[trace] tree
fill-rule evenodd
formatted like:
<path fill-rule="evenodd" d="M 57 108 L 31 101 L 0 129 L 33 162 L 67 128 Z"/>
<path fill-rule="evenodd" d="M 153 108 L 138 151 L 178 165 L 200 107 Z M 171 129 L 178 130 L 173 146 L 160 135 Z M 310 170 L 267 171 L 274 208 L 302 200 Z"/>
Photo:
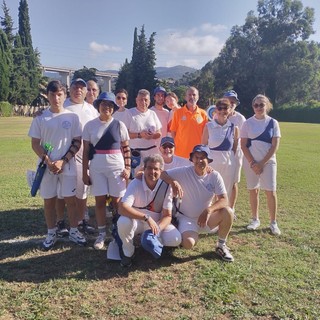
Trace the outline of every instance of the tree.
<path fill-rule="evenodd" d="M 3 1 L 3 3 L 2 8 L 4 13 L 4 17 L 0 17 L 1 19 L 1 25 L 6 35 L 10 45 L 13 46 L 14 38 L 13 29 L 14 31 L 13 24 L 13 20 L 11 16 L 10 15 L 10 11 L 8 7 L 7 6 L 5 1 Z"/>
<path fill-rule="evenodd" d="M 8 97 L 9 97 L 10 85 L 10 74 L 12 67 L 12 57 L 9 42 L 6 35 L 3 31 L 4 30 L 0 29 L 0 101 L 7 101 Z"/>
<path fill-rule="evenodd" d="M 307 100 L 315 96 L 315 90 L 319 84 L 319 45 L 306 41 L 314 31 L 312 27 L 314 20 L 314 10 L 308 7 L 304 9 L 300 0 L 258 0 L 258 17 L 250 10 L 243 26 L 234 26 L 231 31 L 231 35 L 217 58 L 201 70 L 201 76 L 197 82 L 211 70 L 214 81 L 214 93 L 218 98 L 225 90 L 232 89 L 237 91 L 244 106 L 249 109 L 253 97 L 258 93 L 263 93 L 269 96 L 276 107 L 286 102 Z M 199 88 L 202 92 L 203 83 Z"/>
<path fill-rule="evenodd" d="M 86 81 L 93 80 L 97 82 L 96 73 L 97 69 L 95 68 L 87 68 L 85 65 L 83 68 L 75 71 L 73 77 L 74 79 L 79 78 L 81 78 Z"/>
<path fill-rule="evenodd" d="M 156 73 L 155 68 L 156 57 L 155 54 L 155 46 L 154 42 L 155 38 L 155 33 L 152 33 L 148 41 L 147 41 L 143 25 L 138 36 L 137 28 L 135 28 L 134 33 L 133 49 L 132 54 L 132 59 L 130 63 L 126 60 L 123 66 L 121 67 L 116 85 L 116 90 L 120 88 L 125 88 L 129 94 L 128 104 L 130 107 L 134 105 L 138 90 L 143 88 L 148 90 L 152 93 L 153 89 L 157 86 L 157 82 L 155 78 Z"/>

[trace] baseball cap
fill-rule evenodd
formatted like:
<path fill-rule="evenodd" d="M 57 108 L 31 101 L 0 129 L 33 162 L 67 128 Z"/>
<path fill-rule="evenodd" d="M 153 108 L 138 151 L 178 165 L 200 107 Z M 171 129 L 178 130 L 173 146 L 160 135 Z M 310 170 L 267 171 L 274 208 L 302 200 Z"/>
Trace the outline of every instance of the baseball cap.
<path fill-rule="evenodd" d="M 85 87 L 87 85 L 85 81 L 81 78 L 75 78 L 77 79 L 73 79 L 71 82 L 71 86 L 74 84 L 79 83 L 83 84 Z"/>
<path fill-rule="evenodd" d="M 170 137 L 166 136 L 168 137 L 163 137 L 161 140 L 160 146 L 165 145 L 163 144 L 168 143 L 174 146 L 175 146 L 174 139 L 171 137 Z"/>
<path fill-rule="evenodd" d="M 234 90 L 230 90 L 230 91 L 225 92 L 223 96 L 223 97 L 230 98 L 235 98 L 237 102 L 237 105 L 240 104 L 240 99 L 239 101 L 237 93 Z"/>
<path fill-rule="evenodd" d="M 155 88 L 153 92 L 153 95 L 156 95 L 156 93 L 161 92 L 163 92 L 166 96 L 166 89 L 160 86 L 159 86 Z"/>
<path fill-rule="evenodd" d="M 99 107 L 99 105 L 101 101 L 108 101 L 112 102 L 115 110 L 118 110 L 118 107 L 115 102 L 115 95 L 111 92 L 102 92 L 98 97 L 93 103 L 94 106 L 97 110 Z"/>
<path fill-rule="evenodd" d="M 211 163 L 213 161 L 210 157 L 209 159 L 210 151 L 210 150 L 208 146 L 204 145 L 200 144 L 202 145 L 196 145 L 193 149 L 192 153 L 190 153 L 190 159 L 188 160 L 192 161 L 192 157 L 195 152 L 205 152 L 209 163 Z"/>
<path fill-rule="evenodd" d="M 153 257 L 157 259 L 161 257 L 162 252 L 163 248 L 163 245 L 159 240 L 158 236 L 153 234 L 152 230 L 151 229 L 147 229 L 149 230 L 144 231 L 141 236 L 141 244 L 144 249 L 153 255 Z"/>

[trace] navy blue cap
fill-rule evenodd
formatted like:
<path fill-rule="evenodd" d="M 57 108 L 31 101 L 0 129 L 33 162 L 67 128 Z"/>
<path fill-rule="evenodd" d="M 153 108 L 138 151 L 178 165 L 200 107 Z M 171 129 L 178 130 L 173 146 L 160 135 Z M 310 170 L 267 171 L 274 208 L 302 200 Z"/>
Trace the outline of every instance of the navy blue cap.
<path fill-rule="evenodd" d="M 99 107 L 99 105 L 101 101 L 109 101 L 113 103 L 115 111 L 116 110 L 118 110 L 118 106 L 116 104 L 115 99 L 115 95 L 111 92 L 102 92 L 98 97 L 93 103 L 94 106 L 97 110 Z"/>
<path fill-rule="evenodd" d="M 174 146 L 175 146 L 174 139 L 171 137 L 167 136 L 165 137 L 164 137 L 161 139 L 160 146 L 165 145 L 163 144 L 168 143 Z"/>
<path fill-rule="evenodd" d="M 147 229 L 149 230 L 144 231 L 141 236 L 141 244 L 144 249 L 153 255 L 153 257 L 157 259 L 160 258 L 162 253 L 163 247 L 162 243 L 159 240 L 158 236 L 153 234 L 152 230 L 151 229 Z"/>
<path fill-rule="evenodd" d="M 156 93 L 161 92 L 165 94 L 166 96 L 167 91 L 166 93 L 166 89 L 160 86 L 159 86 L 155 88 L 153 92 L 153 95 L 156 95 Z"/>
<path fill-rule="evenodd" d="M 204 145 L 200 144 L 202 145 L 196 145 L 193 149 L 192 153 L 190 153 L 190 159 L 189 159 L 192 163 L 192 157 L 195 152 L 205 152 L 207 156 L 208 162 L 211 163 L 213 161 L 210 157 L 209 159 L 210 151 L 210 150 L 208 146 Z"/>

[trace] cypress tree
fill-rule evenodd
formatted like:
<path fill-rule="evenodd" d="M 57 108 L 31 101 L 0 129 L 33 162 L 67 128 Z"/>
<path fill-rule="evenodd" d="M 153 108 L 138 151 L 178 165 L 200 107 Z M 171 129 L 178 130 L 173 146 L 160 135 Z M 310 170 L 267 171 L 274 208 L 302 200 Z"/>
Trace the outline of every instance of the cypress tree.
<path fill-rule="evenodd" d="M 7 101 L 9 95 L 10 87 L 10 75 L 12 64 L 12 59 L 10 47 L 7 37 L 5 33 L 1 28 L 0 30 L 0 101 Z"/>

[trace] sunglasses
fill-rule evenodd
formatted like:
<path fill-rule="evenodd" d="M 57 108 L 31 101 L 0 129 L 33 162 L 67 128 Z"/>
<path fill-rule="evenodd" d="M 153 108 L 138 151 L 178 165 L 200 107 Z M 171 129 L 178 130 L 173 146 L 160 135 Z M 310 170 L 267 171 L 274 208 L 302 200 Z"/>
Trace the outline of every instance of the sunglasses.
<path fill-rule="evenodd" d="M 257 107 L 261 108 L 264 108 L 265 106 L 265 104 L 264 103 L 260 103 L 260 104 L 257 103 L 252 106 L 255 108 L 259 108 Z"/>
<path fill-rule="evenodd" d="M 166 144 L 162 145 L 163 150 L 164 149 L 168 148 L 172 149 L 174 146 L 171 144 Z"/>
<path fill-rule="evenodd" d="M 119 100 L 126 100 L 128 98 L 124 97 L 117 96 L 116 99 Z"/>
<path fill-rule="evenodd" d="M 226 107 L 218 106 L 216 108 L 218 111 L 225 110 L 227 111 L 229 108 L 230 107 Z"/>

